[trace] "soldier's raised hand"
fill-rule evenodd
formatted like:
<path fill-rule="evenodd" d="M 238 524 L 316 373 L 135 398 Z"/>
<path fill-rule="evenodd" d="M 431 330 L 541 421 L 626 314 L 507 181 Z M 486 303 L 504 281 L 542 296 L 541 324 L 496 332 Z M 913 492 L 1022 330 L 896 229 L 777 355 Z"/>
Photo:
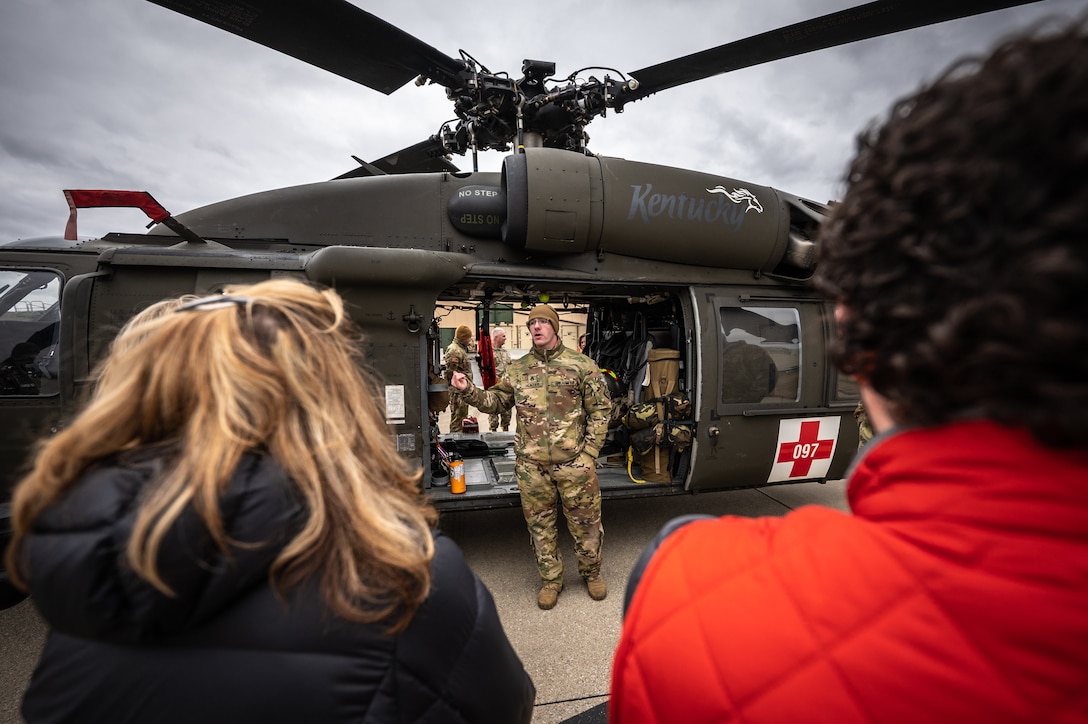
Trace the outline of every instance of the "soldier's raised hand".
<path fill-rule="evenodd" d="M 469 384 L 467 377 L 463 373 L 455 371 L 451 374 L 450 385 L 459 390 L 466 390 Z"/>

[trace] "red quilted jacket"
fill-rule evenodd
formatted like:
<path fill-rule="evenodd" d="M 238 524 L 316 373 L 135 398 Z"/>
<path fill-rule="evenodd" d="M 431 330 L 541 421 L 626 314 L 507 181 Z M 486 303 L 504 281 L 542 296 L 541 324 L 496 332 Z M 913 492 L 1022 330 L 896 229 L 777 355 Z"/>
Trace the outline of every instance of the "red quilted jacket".
<path fill-rule="evenodd" d="M 1043 448 L 1028 433 L 971 421 L 936 429 L 901 432 L 873 442 L 848 481 L 852 516 L 822 507 L 806 507 L 779 518 L 723 518 L 690 523 L 668 537 L 648 566 L 629 609 L 614 658 L 609 724 L 724 722 L 1088 722 L 1088 454 Z"/>

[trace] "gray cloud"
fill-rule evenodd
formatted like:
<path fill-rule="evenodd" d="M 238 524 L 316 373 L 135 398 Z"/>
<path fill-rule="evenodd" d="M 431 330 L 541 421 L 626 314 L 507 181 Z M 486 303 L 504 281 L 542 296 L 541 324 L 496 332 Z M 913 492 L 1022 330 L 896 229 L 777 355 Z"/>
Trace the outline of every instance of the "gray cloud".
<path fill-rule="evenodd" d="M 59 234 L 67 215 L 63 188 L 126 188 L 147 190 L 173 212 L 252 192 L 331 178 L 354 166 L 350 154 L 373 159 L 426 138 L 453 114 L 441 88 L 407 86 L 388 97 L 141 0 L 5 0 L 0 6 L 0 224 L 0 239 Z M 595 122 L 588 128 L 595 153 L 693 168 L 824 200 L 835 196 L 858 130 L 961 54 L 983 51 L 1004 34 L 1051 12 L 1073 16 L 1083 0 L 1046 0 L 1040 3 L 755 67 L 666 91 Z M 555 60 L 561 76 L 583 66 L 602 65 L 629 71 L 856 4 L 850 0 L 767 0 L 760 2 L 555 1 L 523 18 L 514 13 L 457 12 L 448 2 L 381 0 L 365 4 L 368 10 L 453 57 L 462 47 L 490 68 L 517 74 L 523 57 Z M 136 211 L 94 210 L 80 214 L 81 234 L 142 230 L 146 220 Z M 493 153 L 482 156 L 483 170 L 498 169 L 502 155 Z"/>

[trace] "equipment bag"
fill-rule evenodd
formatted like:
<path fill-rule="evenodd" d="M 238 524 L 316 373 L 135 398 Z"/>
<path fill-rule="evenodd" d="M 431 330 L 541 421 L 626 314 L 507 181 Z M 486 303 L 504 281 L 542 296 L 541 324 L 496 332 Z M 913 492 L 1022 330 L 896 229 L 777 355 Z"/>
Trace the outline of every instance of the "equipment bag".
<path fill-rule="evenodd" d="M 628 410 L 624 420 L 624 423 L 629 430 L 635 431 L 642 430 L 655 426 L 661 421 L 656 403 L 650 402 L 644 402 L 632 405 Z"/>
<path fill-rule="evenodd" d="M 685 424 L 673 425 L 669 426 L 667 437 L 669 444 L 671 444 L 676 453 L 682 453 L 690 447 L 692 440 L 693 432 L 691 426 Z"/>
<path fill-rule="evenodd" d="M 664 399 L 665 418 L 669 420 L 686 420 L 691 419 L 691 403 L 689 395 L 684 390 L 667 394 Z"/>
<path fill-rule="evenodd" d="M 653 450 L 655 446 L 659 445 L 664 441 L 665 435 L 664 427 L 661 423 L 657 423 L 650 427 L 644 428 L 632 433 L 630 437 L 630 443 L 636 452 L 643 455 Z"/>
<path fill-rule="evenodd" d="M 646 382 L 657 410 L 658 419 L 664 419 L 666 415 L 666 401 L 677 389 L 679 376 L 680 352 L 674 349 L 660 348 L 650 350 L 648 354 L 648 374 Z M 649 482 L 669 482 L 672 477 L 671 472 L 672 450 L 665 425 L 654 428 L 657 432 L 655 443 L 650 449 L 643 451 L 640 463 L 642 478 Z"/>

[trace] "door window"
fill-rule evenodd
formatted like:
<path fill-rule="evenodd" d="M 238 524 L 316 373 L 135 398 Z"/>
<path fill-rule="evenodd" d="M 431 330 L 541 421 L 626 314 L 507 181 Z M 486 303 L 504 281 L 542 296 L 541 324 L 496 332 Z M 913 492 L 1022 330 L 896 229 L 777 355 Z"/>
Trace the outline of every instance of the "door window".
<path fill-rule="evenodd" d="M 786 403 L 799 401 L 799 377 L 801 358 L 800 322 L 798 311 L 794 308 L 752 307 L 722 307 L 720 311 L 721 333 L 721 404 Z"/>

